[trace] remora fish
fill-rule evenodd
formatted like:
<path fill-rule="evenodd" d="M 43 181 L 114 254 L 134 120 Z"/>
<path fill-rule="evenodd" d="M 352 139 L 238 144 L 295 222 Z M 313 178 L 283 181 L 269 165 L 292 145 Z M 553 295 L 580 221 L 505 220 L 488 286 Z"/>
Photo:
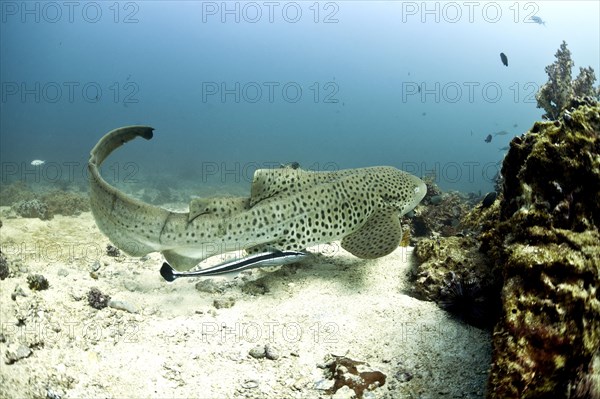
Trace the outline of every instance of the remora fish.
<path fill-rule="evenodd" d="M 169 264 L 164 262 L 160 270 L 161 276 L 167 281 L 171 282 L 180 277 L 214 276 L 238 272 L 254 268 L 273 266 L 278 266 L 298 262 L 307 256 L 305 252 L 289 251 L 276 251 L 272 252 L 262 253 L 226 262 L 209 268 L 188 272 L 176 272 Z"/>

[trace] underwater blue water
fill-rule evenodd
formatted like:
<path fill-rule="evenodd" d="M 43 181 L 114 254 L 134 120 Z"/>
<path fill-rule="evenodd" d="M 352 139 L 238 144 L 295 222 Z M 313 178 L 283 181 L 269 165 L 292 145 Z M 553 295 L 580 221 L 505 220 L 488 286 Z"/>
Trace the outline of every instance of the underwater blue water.
<path fill-rule="evenodd" d="M 143 124 L 157 128 L 151 142 L 134 141 L 110 157 L 105 167 L 121 181 L 131 173 L 143 180 L 162 175 L 175 188 L 189 182 L 248 186 L 254 169 L 295 161 L 305 168 L 326 170 L 390 164 L 421 176 L 434 174 L 442 189 L 489 192 L 504 152 L 498 150 L 539 120 L 544 111 L 535 107 L 534 91 L 547 80 L 544 67 L 552 62 L 562 40 L 567 41 L 575 62 L 574 77 L 581 65 L 600 71 L 600 3 L 593 1 L 481 2 L 365 2 L 361 1 L 305 2 L 202 2 L 198 1 L 70 2 L 3 2 L 0 26 L 0 78 L 1 82 L 0 151 L 3 184 L 18 179 L 34 184 L 82 177 L 90 149 L 105 132 L 124 125 Z M 504 130 L 509 134 L 494 136 L 490 144 L 483 141 L 488 134 Z M 541 16 L 546 26 L 528 21 L 531 15 Z M 37 169 L 28 164 L 36 158 L 47 162 Z M 501 65 L 500 52 L 507 54 L 509 66 Z"/>

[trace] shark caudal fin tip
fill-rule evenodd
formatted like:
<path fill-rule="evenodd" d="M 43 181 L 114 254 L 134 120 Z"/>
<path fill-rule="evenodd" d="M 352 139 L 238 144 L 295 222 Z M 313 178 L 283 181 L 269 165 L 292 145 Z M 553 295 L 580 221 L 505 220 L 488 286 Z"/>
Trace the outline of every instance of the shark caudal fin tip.
<path fill-rule="evenodd" d="M 147 140 L 149 140 L 153 138 L 153 132 L 154 128 L 150 127 L 145 127 L 142 133 L 142 137 L 146 139 Z"/>

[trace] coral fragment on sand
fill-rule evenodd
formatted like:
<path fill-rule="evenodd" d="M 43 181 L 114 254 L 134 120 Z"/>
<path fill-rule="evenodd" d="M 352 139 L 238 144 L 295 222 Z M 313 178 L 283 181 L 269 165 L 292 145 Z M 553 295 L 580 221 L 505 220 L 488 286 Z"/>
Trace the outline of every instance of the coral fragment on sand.
<path fill-rule="evenodd" d="M 102 293 L 98 288 L 93 287 L 87 292 L 87 297 L 89 305 L 94 308 L 99 310 L 107 307 L 110 300 L 110 296 Z"/>
<path fill-rule="evenodd" d="M 363 398 L 365 391 L 371 391 L 384 385 L 386 381 L 386 375 L 379 371 L 372 368 L 368 363 L 354 360 L 343 356 L 333 356 L 333 358 L 324 365 L 334 382 L 333 386 L 325 392 L 330 395 L 335 394 L 338 390 L 345 386 L 353 390 L 357 398 Z"/>
<path fill-rule="evenodd" d="M 45 290 L 49 288 L 49 282 L 43 275 L 37 274 L 33 275 L 29 275 L 27 278 L 28 285 L 31 290 L 38 291 Z"/>

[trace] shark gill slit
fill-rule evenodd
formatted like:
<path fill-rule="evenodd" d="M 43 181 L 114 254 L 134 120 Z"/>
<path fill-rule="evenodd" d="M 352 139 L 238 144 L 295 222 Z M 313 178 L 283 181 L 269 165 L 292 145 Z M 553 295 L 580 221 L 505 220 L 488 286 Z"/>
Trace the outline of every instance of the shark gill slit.
<path fill-rule="evenodd" d="M 168 212 L 163 224 L 161 230 L 159 234 L 159 244 L 163 244 L 162 238 L 164 231 L 165 228 L 168 222 L 172 215 L 175 215 L 171 212 Z"/>
<path fill-rule="evenodd" d="M 111 215 L 114 212 L 117 200 L 117 194 L 116 192 L 112 192 L 111 195 L 112 196 L 111 203 Z"/>

